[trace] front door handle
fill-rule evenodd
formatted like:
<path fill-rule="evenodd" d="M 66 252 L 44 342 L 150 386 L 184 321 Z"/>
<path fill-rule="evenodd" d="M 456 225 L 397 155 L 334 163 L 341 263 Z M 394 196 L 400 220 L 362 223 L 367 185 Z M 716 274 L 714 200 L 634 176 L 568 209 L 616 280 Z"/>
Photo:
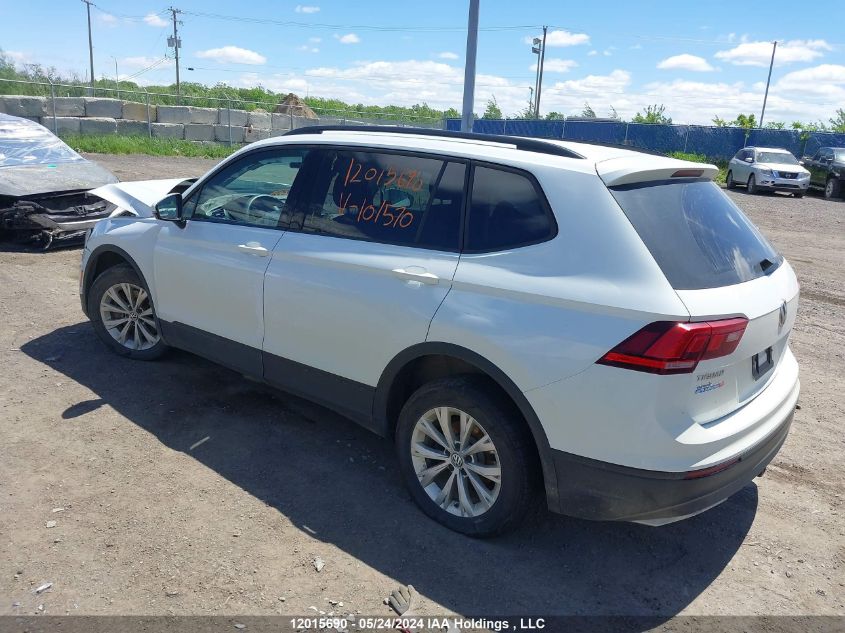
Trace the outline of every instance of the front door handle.
<path fill-rule="evenodd" d="M 408 270 L 401 268 L 393 269 L 392 271 L 394 275 L 404 280 L 418 282 L 429 285 L 437 285 L 439 282 L 439 277 L 420 268 L 416 267 L 411 267 L 419 270 Z"/>
<path fill-rule="evenodd" d="M 265 257 L 269 255 L 269 250 L 263 247 L 257 242 L 250 241 L 245 244 L 240 244 L 236 247 L 239 251 L 256 256 Z"/>

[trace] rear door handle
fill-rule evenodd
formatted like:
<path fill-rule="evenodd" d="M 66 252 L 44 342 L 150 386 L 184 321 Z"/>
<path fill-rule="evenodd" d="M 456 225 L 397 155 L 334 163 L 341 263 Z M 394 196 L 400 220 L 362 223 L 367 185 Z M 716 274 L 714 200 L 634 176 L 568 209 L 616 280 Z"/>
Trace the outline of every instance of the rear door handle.
<path fill-rule="evenodd" d="M 236 247 L 239 251 L 256 256 L 265 257 L 269 255 L 269 250 L 263 247 L 257 242 L 248 242 L 245 244 L 240 244 Z"/>
<path fill-rule="evenodd" d="M 392 269 L 393 274 L 401 279 L 409 281 L 414 281 L 429 285 L 437 285 L 439 282 L 439 277 L 432 273 L 427 272 L 422 269 L 418 272 L 401 268 Z"/>

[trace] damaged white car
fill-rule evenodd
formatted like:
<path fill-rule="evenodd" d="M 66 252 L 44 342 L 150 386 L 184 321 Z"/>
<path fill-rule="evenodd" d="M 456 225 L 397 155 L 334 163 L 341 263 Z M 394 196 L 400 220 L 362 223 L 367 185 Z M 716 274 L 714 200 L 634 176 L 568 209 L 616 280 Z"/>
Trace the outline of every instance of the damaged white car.
<path fill-rule="evenodd" d="M 98 220 L 109 216 L 115 207 L 102 199 L 88 193 L 90 189 L 119 181 L 110 171 L 84 158 L 44 127 L 29 120 L 0 113 L 0 237 L 46 249 L 54 246 L 80 243 L 86 231 Z"/>

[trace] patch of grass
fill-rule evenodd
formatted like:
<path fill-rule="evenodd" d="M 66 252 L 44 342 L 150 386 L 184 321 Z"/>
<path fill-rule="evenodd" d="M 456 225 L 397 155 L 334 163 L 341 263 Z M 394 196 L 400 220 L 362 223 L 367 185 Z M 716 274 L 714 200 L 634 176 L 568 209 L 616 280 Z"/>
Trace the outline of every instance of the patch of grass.
<path fill-rule="evenodd" d="M 177 156 L 211 158 L 225 158 L 239 148 L 222 144 L 200 143 L 175 139 L 151 138 L 144 136 L 96 135 L 63 135 L 62 139 L 75 150 L 79 152 L 111 154 L 142 154 L 158 156 Z"/>
<path fill-rule="evenodd" d="M 720 184 L 724 184 L 726 180 L 727 166 L 727 161 L 723 160 L 710 160 L 704 154 L 677 152 L 672 152 L 668 156 L 675 158 L 692 162 L 706 163 L 715 165 L 719 168 L 719 172 L 714 179 L 714 181 Z"/>

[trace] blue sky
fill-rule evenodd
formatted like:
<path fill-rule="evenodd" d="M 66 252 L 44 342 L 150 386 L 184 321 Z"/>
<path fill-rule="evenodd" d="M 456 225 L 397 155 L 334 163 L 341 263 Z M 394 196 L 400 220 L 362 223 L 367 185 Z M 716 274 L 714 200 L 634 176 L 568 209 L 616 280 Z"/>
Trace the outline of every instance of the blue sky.
<path fill-rule="evenodd" d="M 744 8 L 735 2 L 586 2 L 481 0 L 476 112 L 493 96 L 509 116 L 524 108 L 535 80 L 529 39 L 550 25 L 541 110 L 577 114 L 586 100 L 600 116 L 614 108 L 626 119 L 650 103 L 662 103 L 676 122 L 707 123 L 716 115 L 732 119 L 738 112 L 760 112 L 772 40 L 779 40 L 766 120 L 826 120 L 845 104 L 845 40 L 840 21 L 796 14 L 796 2 L 776 0 Z M 468 2 L 435 0 L 424 2 L 306 0 L 302 2 L 271 1 L 173 0 L 181 15 L 183 80 L 244 86 L 262 85 L 269 89 L 338 98 L 354 103 L 407 105 L 424 101 L 435 107 L 460 107 Z M 96 76 L 114 77 L 116 58 L 120 75 L 142 83 L 173 82 L 174 68 L 165 42 L 172 29 L 166 7 L 151 0 L 98 0 L 92 11 Z M 85 5 L 77 0 L 26 3 L 0 0 L 0 11 L 4 18 L 0 47 L 20 63 L 36 62 L 85 76 L 88 65 Z"/>

